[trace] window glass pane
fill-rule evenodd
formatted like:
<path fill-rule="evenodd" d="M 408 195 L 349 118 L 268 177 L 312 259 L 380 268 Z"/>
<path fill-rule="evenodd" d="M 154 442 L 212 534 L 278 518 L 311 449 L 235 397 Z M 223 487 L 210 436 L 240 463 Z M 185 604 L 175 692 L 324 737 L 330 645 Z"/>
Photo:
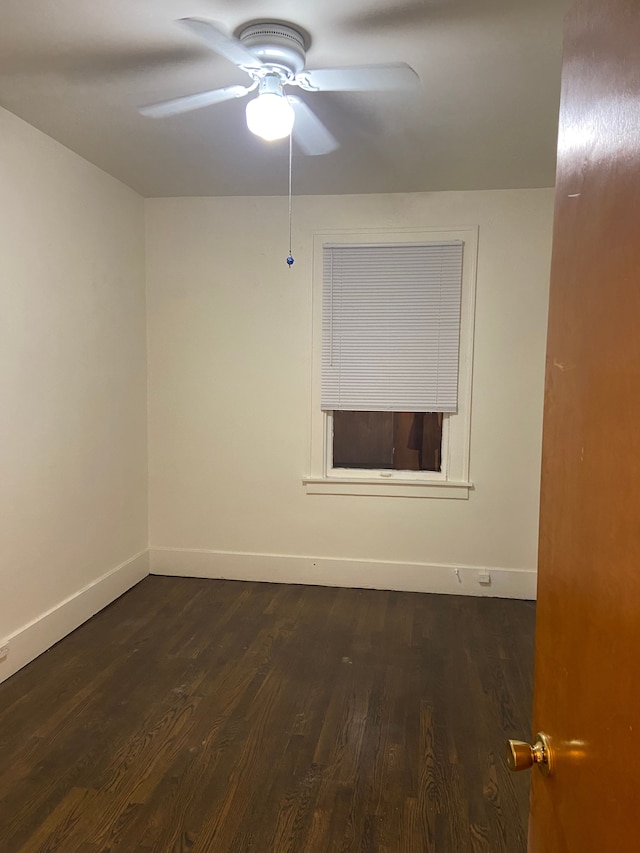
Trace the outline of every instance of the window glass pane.
<path fill-rule="evenodd" d="M 393 469 L 393 412 L 334 411 L 333 416 L 333 467 L 380 469 Z"/>
<path fill-rule="evenodd" d="M 442 417 L 442 413 L 423 413 L 403 412 L 394 414 L 394 468 L 398 470 L 424 470 L 437 472 L 441 471 Z"/>
<path fill-rule="evenodd" d="M 441 468 L 442 413 L 333 411 L 333 468 L 385 469 L 415 471 L 421 470 L 439 472 Z"/>

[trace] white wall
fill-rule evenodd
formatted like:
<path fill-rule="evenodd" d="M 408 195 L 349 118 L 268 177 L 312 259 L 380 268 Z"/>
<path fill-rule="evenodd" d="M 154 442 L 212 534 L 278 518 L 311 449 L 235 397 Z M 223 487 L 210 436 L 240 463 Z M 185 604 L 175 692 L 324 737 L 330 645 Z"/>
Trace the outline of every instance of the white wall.
<path fill-rule="evenodd" d="M 148 304 L 150 451 L 150 530 L 152 571 L 162 572 L 486 594 L 478 585 L 477 568 L 490 567 L 493 572 L 492 594 L 534 595 L 535 585 L 544 356 L 553 204 L 553 190 L 537 190 L 295 198 L 294 203 L 294 268 L 286 269 L 288 244 L 287 201 L 283 198 L 158 199 L 146 201 Z M 308 472 L 310 422 L 312 243 L 314 231 L 394 227 L 452 227 L 478 224 L 479 240 L 470 474 L 475 487 L 467 501 L 456 500 L 307 495 L 300 479 Z"/>
<path fill-rule="evenodd" d="M 0 110 L 0 491 L 0 646 L 10 639 L 9 655 L 0 662 L 0 681 L 145 575 L 147 558 L 146 453 L 146 365 L 143 201 L 136 193 L 6 111 Z"/>

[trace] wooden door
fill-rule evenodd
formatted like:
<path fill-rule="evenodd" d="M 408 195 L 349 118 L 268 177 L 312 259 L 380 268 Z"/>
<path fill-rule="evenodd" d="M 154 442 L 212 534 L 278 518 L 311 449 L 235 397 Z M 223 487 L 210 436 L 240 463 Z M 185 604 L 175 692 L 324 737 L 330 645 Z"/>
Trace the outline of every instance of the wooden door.
<path fill-rule="evenodd" d="M 637 0 L 577 0 L 567 19 L 566 25 L 544 420 L 534 727 L 550 735 L 555 763 L 553 774 L 547 778 L 533 769 L 529 853 L 626 853 L 640 849 L 638 739 L 640 735 L 640 5 Z"/>

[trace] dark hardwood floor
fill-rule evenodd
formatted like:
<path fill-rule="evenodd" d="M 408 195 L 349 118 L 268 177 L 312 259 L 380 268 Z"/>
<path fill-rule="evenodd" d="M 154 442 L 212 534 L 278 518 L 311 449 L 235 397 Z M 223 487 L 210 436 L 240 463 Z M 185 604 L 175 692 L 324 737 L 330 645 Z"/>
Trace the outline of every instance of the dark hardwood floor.
<path fill-rule="evenodd" d="M 529 782 L 527 774 L 509 774 L 503 756 L 506 737 L 529 735 L 533 661 L 534 604 L 525 602 L 377 591 L 150 577 L 0 686 L 0 852 L 5 853 L 95 853 L 109 851 L 176 853 L 428 853 L 525 853 Z"/>

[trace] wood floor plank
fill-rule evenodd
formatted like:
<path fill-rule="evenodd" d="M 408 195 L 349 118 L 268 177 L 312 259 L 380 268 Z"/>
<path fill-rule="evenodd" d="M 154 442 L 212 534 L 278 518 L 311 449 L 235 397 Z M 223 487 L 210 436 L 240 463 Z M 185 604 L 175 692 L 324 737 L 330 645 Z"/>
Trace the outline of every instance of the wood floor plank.
<path fill-rule="evenodd" d="M 533 675 L 534 604 L 524 602 L 364 590 L 150 577 L 0 686 L 0 850 L 10 853 L 376 853 L 525 853 L 529 779 L 509 773 L 502 757 L 506 737 L 528 735 Z"/>

